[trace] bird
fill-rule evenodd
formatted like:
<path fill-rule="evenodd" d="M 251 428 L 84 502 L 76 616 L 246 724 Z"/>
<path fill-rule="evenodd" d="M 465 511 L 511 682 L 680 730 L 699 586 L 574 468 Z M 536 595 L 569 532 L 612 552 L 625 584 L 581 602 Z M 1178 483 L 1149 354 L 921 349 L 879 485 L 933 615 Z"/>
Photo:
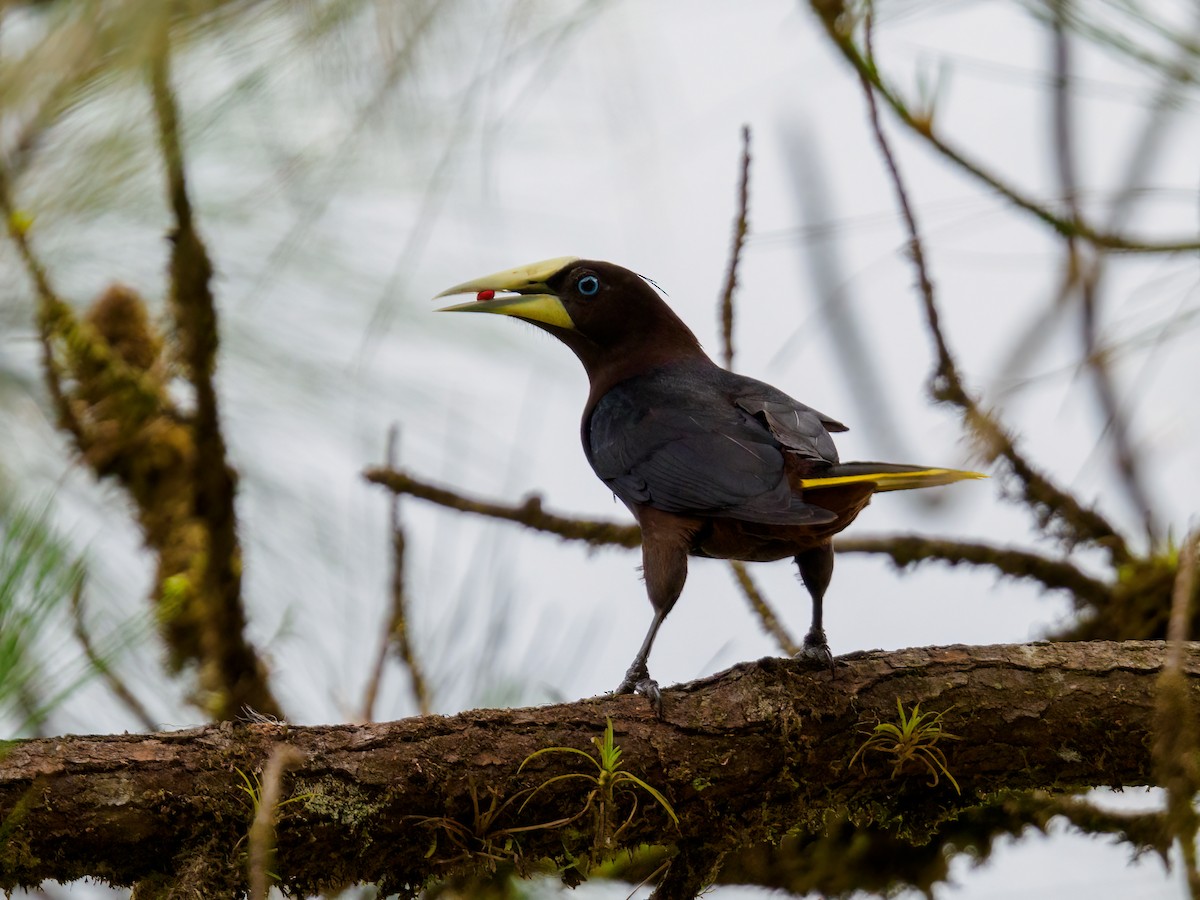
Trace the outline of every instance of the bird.
<path fill-rule="evenodd" d="M 851 524 L 876 492 L 936 486 L 986 476 L 972 471 L 876 462 L 841 462 L 831 434 L 849 430 L 841 422 L 800 402 L 767 383 L 724 369 L 709 358 L 697 338 L 646 278 L 613 263 L 567 256 L 544 260 L 467 281 L 439 293 L 435 299 L 471 293 L 476 298 L 439 311 L 500 314 L 521 319 L 554 336 L 574 352 L 586 371 L 590 387 L 580 423 L 584 454 L 597 476 L 632 513 L 642 532 L 642 572 L 654 618 L 616 693 L 644 694 L 660 718 L 663 713 L 662 691 L 649 674 L 648 659 L 657 633 L 685 586 L 689 556 L 760 562 L 792 558 L 811 599 L 811 622 L 799 654 L 817 666 L 835 666 L 823 625 L 823 604 L 834 566 L 833 536 Z"/>

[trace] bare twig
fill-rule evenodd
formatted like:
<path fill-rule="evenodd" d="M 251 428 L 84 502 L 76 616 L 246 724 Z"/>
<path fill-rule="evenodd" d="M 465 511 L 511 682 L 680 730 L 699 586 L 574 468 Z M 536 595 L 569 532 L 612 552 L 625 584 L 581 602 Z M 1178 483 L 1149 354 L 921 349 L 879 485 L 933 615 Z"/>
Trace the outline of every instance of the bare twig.
<path fill-rule="evenodd" d="M 749 231 L 748 212 L 751 131 L 749 125 L 742 125 L 742 145 L 738 200 L 726 277 L 719 304 L 719 316 L 722 332 L 722 354 L 725 367 L 732 370 L 735 352 L 733 340 L 734 320 L 734 297 L 737 286 L 741 254 Z M 784 628 L 770 605 L 752 580 L 743 562 L 731 559 L 730 567 L 739 586 L 768 633 L 772 635 L 786 654 L 794 656 L 799 652 L 799 648 Z"/>
<path fill-rule="evenodd" d="M 737 285 L 737 273 L 742 251 L 748 232 L 748 193 L 751 155 L 750 150 L 751 132 L 748 125 L 742 125 L 742 147 L 738 201 L 738 209 L 735 221 L 728 267 L 720 304 L 720 319 L 722 330 L 723 361 L 727 369 L 732 369 L 734 356 L 733 334 L 734 318 L 734 295 Z"/>
<path fill-rule="evenodd" d="M 993 414 L 983 409 L 965 387 L 942 331 L 933 284 L 928 271 L 919 230 L 903 179 L 880 120 L 875 95 L 884 93 L 875 73 L 871 43 L 871 24 L 869 16 L 866 23 L 867 58 L 859 71 L 872 129 L 893 185 L 909 237 L 909 250 L 916 272 L 929 330 L 935 346 L 937 364 L 930 382 L 930 393 L 937 400 L 951 403 L 961 409 L 966 424 L 989 458 L 1003 457 L 1022 485 L 1024 501 L 1038 513 L 1040 523 L 1044 528 L 1056 522 L 1069 542 L 1090 541 L 1105 548 L 1116 565 L 1131 558 L 1124 539 L 1106 519 L 1093 509 L 1086 508 L 1033 467 L 1017 449 L 1013 438 Z"/>
<path fill-rule="evenodd" d="M 1154 72 L 1160 76 L 1160 82 L 1152 99 L 1145 105 L 1146 119 L 1131 148 L 1120 182 L 1111 193 L 1104 226 L 1111 230 L 1132 219 L 1137 202 L 1149 195 L 1145 177 L 1155 159 L 1168 143 L 1169 125 L 1187 106 L 1183 99 L 1187 90 L 1195 80 L 1193 60 L 1196 47 L 1200 47 L 1200 5 L 1195 5 L 1192 26 L 1164 36 L 1173 39 L 1177 50 L 1172 58 L 1156 59 L 1152 64 Z M 1014 340 L 1009 363 L 1000 367 L 1003 372 L 1017 368 L 1021 361 L 1029 358 L 1033 349 L 1052 333 L 1049 326 L 1067 309 L 1067 291 L 1060 290 L 1053 306 L 1031 322 L 1025 333 Z M 1089 29 L 1078 14 L 1080 10 L 1076 5 L 1069 22 L 1070 27 L 1086 36 Z M 1105 263 L 1109 257 L 1101 254 L 1096 262 Z"/>
<path fill-rule="evenodd" d="M 787 656 L 798 656 L 801 648 L 797 645 L 765 599 L 750 575 L 744 562 L 737 560 L 730 560 L 729 566 L 743 594 L 769 634 L 774 638 L 781 649 Z"/>
<path fill-rule="evenodd" d="M 1130 435 L 1128 416 L 1120 404 L 1106 354 L 1098 349 L 1100 286 L 1104 271 L 1104 248 L 1092 247 L 1094 256 L 1081 249 L 1076 234 L 1066 234 L 1064 240 L 1066 253 L 1064 293 L 1078 289 L 1083 356 L 1110 433 L 1119 482 L 1142 519 L 1149 543 L 1153 546 L 1157 539 L 1157 523 Z M 1053 116 L 1056 160 L 1061 193 L 1071 220 L 1079 227 L 1083 224 L 1073 140 L 1074 132 L 1072 109 L 1072 62 L 1067 27 L 1069 0 L 1055 0 L 1051 22 L 1053 45 Z"/>
<path fill-rule="evenodd" d="M 266 900 L 270 883 L 269 867 L 275 844 L 275 831 L 282 794 L 283 775 L 287 770 L 301 765 L 305 759 L 300 750 L 290 745 L 281 745 L 273 749 L 264 768 L 255 816 L 249 831 L 247 861 L 250 895 L 253 900 Z"/>
<path fill-rule="evenodd" d="M 1118 481 L 1141 518 L 1144 531 L 1151 548 L 1157 543 L 1159 534 L 1157 520 L 1130 432 L 1129 416 L 1117 397 L 1117 391 L 1108 362 L 1109 354 L 1099 346 L 1098 334 L 1099 304 L 1098 282 L 1103 272 L 1103 259 L 1096 259 L 1089 264 L 1085 263 L 1079 269 L 1080 306 L 1083 353 L 1085 363 L 1092 376 L 1092 382 L 1111 437 L 1115 466 L 1120 477 Z"/>
<path fill-rule="evenodd" d="M 568 518 L 544 512 L 539 496 L 530 496 L 520 505 L 508 505 L 476 500 L 455 492 L 420 480 L 404 472 L 372 467 L 364 473 L 367 480 L 385 487 L 399 494 L 407 494 L 451 509 L 514 522 L 536 530 L 554 534 L 563 539 L 583 541 L 593 546 L 616 546 L 631 548 L 640 547 L 641 533 L 637 526 L 604 521 Z"/>
<path fill-rule="evenodd" d="M 821 20 L 834 44 L 858 73 L 884 100 L 903 124 L 961 170 L 995 191 L 1017 207 L 1025 210 L 1060 234 L 1077 236 L 1100 248 L 1143 253 L 1176 253 L 1200 249 L 1200 242 L 1193 239 L 1151 241 L 1099 230 L 1084 223 L 1075 223 L 1029 197 L 935 134 L 931 116 L 914 114 L 891 86 L 883 80 L 872 58 L 859 50 L 846 23 L 851 19 L 842 0 L 810 0 L 810 4 Z"/>
<path fill-rule="evenodd" d="M 101 676 L 113 694 L 140 723 L 147 732 L 158 731 L 159 725 L 112 667 L 94 647 L 84 619 L 82 595 L 84 587 L 84 578 L 80 577 L 72 590 L 71 603 L 73 633 L 93 669 Z"/>
<path fill-rule="evenodd" d="M 1055 154 L 1062 197 L 1072 222 L 1077 227 L 1082 224 L 1082 213 L 1078 200 L 1078 188 L 1073 141 L 1073 130 L 1070 45 L 1067 37 L 1064 18 L 1066 5 L 1070 0 L 1055 0 L 1052 25 L 1053 47 L 1053 90 L 1051 94 L 1053 109 L 1053 130 L 1055 141 Z M 1075 250 L 1075 234 L 1067 234 L 1067 243 L 1073 254 Z"/>
<path fill-rule="evenodd" d="M 920 456 L 899 422 L 900 407 L 893 403 L 879 365 L 883 355 L 877 352 L 854 286 L 856 279 L 850 275 L 840 251 L 842 244 L 837 229 L 820 226 L 838 219 L 830 193 L 832 177 L 808 128 L 788 128 L 783 135 L 794 202 L 801 221 L 804 267 L 817 300 L 822 331 L 829 337 L 831 355 L 841 370 L 840 379 L 859 409 L 857 419 L 878 449 L 889 458 L 906 459 Z M 811 334 L 811 329 L 800 323 L 774 354 L 776 361 L 791 353 L 794 347 Z M 926 506 L 940 502 L 935 492 L 916 492 L 910 495 L 915 503 Z"/>
<path fill-rule="evenodd" d="M 362 715 L 363 721 L 373 721 L 374 708 L 388 652 L 394 646 L 409 673 L 411 689 L 418 708 L 423 716 L 431 711 L 430 697 L 421 667 L 409 638 L 406 594 L 404 586 L 405 535 L 400 516 L 400 496 L 397 492 L 392 498 L 389 520 L 392 542 L 393 564 L 391 584 L 391 606 L 381 636 L 374 666 L 365 693 Z M 394 471 L 397 464 L 398 429 L 392 425 L 388 434 L 386 457 L 388 467 Z"/>

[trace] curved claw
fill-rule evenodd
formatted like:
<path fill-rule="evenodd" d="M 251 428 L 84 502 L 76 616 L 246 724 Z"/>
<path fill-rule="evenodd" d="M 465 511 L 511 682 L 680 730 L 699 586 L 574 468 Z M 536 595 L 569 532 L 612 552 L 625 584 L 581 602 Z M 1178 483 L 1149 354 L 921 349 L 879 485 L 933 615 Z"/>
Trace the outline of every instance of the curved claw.
<path fill-rule="evenodd" d="M 823 631 L 815 632 L 811 631 L 805 636 L 803 647 L 796 656 L 797 659 L 802 659 L 820 667 L 828 668 L 831 673 L 835 673 L 835 659 L 829 647 Z"/>
<path fill-rule="evenodd" d="M 662 719 L 664 715 L 663 708 L 663 699 L 658 683 L 654 680 L 647 677 L 638 682 L 636 686 L 636 692 L 645 696 L 648 700 L 657 718 Z"/>
<path fill-rule="evenodd" d="M 621 694 L 641 694 L 647 698 L 657 718 L 663 718 L 663 703 L 662 694 L 657 682 L 649 677 L 646 667 L 632 666 L 614 693 Z"/>

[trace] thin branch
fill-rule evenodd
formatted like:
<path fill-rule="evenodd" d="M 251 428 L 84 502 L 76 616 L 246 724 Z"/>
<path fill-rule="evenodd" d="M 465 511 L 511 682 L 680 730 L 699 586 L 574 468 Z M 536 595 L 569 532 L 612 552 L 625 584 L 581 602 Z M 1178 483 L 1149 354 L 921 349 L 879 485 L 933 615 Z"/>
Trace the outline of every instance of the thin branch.
<path fill-rule="evenodd" d="M 398 494 L 406 494 L 455 510 L 518 523 L 534 530 L 554 534 L 563 539 L 583 541 L 593 546 L 616 546 L 631 548 L 640 547 L 641 533 L 637 526 L 604 521 L 569 518 L 544 512 L 538 495 L 530 496 L 520 505 L 508 505 L 476 500 L 456 492 L 420 480 L 404 472 L 380 468 L 372 468 L 365 471 L 364 476 L 368 481 L 381 485 Z"/>
<path fill-rule="evenodd" d="M 1098 349 L 1100 285 L 1104 272 L 1104 250 L 1094 246 L 1094 259 L 1082 250 L 1075 234 L 1065 236 L 1066 271 L 1064 292 L 1076 287 L 1080 300 L 1080 320 L 1084 359 L 1111 437 L 1114 459 L 1121 485 L 1140 515 L 1150 546 L 1156 543 L 1158 530 L 1155 515 L 1132 442 L 1128 417 L 1119 402 L 1107 355 Z M 1075 157 L 1072 106 L 1072 63 L 1067 26 L 1069 0 L 1054 0 L 1051 21 L 1053 44 L 1053 134 L 1060 189 L 1071 220 L 1079 227 L 1083 224 Z"/>
<path fill-rule="evenodd" d="M 1098 283 L 1103 271 L 1103 261 L 1098 259 L 1089 264 L 1085 264 L 1079 269 L 1080 315 L 1084 361 L 1091 375 L 1098 402 L 1106 420 L 1106 430 L 1110 431 L 1115 465 L 1119 476 L 1118 481 L 1142 520 L 1142 525 L 1151 549 L 1157 544 L 1159 532 L 1157 520 L 1130 432 L 1129 418 L 1121 404 L 1108 362 L 1109 354 L 1098 346 L 1099 293 Z"/>
<path fill-rule="evenodd" d="M 1003 457 L 1022 485 L 1024 501 L 1038 513 L 1040 523 L 1044 528 L 1057 521 L 1071 542 L 1092 541 L 1105 548 L 1116 565 L 1129 561 L 1130 554 L 1122 537 L 1106 519 L 1093 509 L 1086 508 L 1033 467 L 1017 449 L 1013 438 L 993 414 L 983 409 L 965 387 L 942 331 L 934 288 L 927 266 L 916 218 L 899 168 L 881 123 L 875 98 L 876 91 L 883 92 L 876 84 L 874 63 L 864 61 L 865 68 L 859 71 L 872 129 L 891 180 L 909 237 L 909 251 L 915 269 L 928 327 L 935 346 L 937 365 L 930 381 L 930 393 L 937 400 L 953 404 L 961 409 L 966 424 L 990 458 Z M 866 27 L 868 56 L 873 60 L 871 44 L 871 22 L 868 16 Z"/>
<path fill-rule="evenodd" d="M 7 170 L 0 159 L 0 212 L 4 215 L 8 236 L 15 246 L 38 296 L 38 328 L 43 376 L 57 415 L 59 425 L 79 441 L 83 434 L 81 426 L 65 396 L 60 369 L 53 350 L 53 322 L 70 309 L 54 292 L 45 269 L 35 254 L 28 240 L 29 220 L 27 215 L 16 209 Z"/>
<path fill-rule="evenodd" d="M 113 694 L 140 723 L 146 731 L 153 732 L 159 728 L 159 724 L 150 714 L 112 667 L 95 648 L 86 625 L 83 608 L 82 595 L 84 587 L 84 578 L 80 577 L 72 590 L 71 599 L 72 625 L 74 635 L 93 669 L 101 676 Z"/>
<path fill-rule="evenodd" d="M 738 197 L 738 210 L 734 222 L 734 229 L 728 267 L 720 305 L 720 319 L 722 330 L 722 348 L 725 367 L 732 370 L 734 355 L 733 333 L 734 321 L 734 294 L 737 287 L 737 274 L 743 247 L 748 234 L 748 194 L 751 156 L 750 151 L 751 133 L 749 125 L 742 125 L 742 148 Z"/>
<path fill-rule="evenodd" d="M 212 664 L 199 666 L 210 713 L 229 719 L 244 705 L 273 714 L 279 710 L 266 685 L 266 668 L 244 637 L 245 617 L 240 605 L 240 561 L 232 503 L 233 477 L 216 422 L 216 400 L 211 378 L 215 351 L 215 317 L 207 282 L 212 269 L 192 225 L 181 159 L 174 102 L 167 80 L 167 14 L 163 14 L 162 47 L 151 68 L 151 83 L 177 228 L 172 264 L 172 285 L 181 341 L 189 345 L 194 334 L 213 334 L 208 353 L 185 353 L 197 398 L 197 412 L 190 422 L 176 409 L 157 374 L 125 360 L 90 319 L 81 321 L 70 306 L 56 295 L 27 238 L 31 219 L 14 207 L 7 173 L 0 166 L 0 209 L 37 293 L 39 330 L 45 378 L 60 422 L 98 476 L 118 474 L 138 502 L 148 543 L 160 554 L 159 592 L 165 579 L 180 574 L 185 596 L 220 597 L 220 602 L 197 601 L 204 661 Z M 192 581 L 177 557 L 165 571 L 163 535 L 148 531 L 146 498 L 120 472 L 111 444 L 76 412 L 76 403 L 90 404 L 89 416 L 102 399 L 111 413 L 118 408 L 125 424 L 140 428 L 153 416 L 180 430 L 194 424 L 196 448 L 194 514 L 207 529 L 208 544 L 198 551 L 205 578 Z M 178 313 L 182 309 L 201 309 L 200 322 Z M 179 468 L 181 480 L 191 478 L 194 470 Z M 112 289 L 93 308 L 93 314 L 113 293 Z"/>
<path fill-rule="evenodd" d="M 725 367 L 732 371 L 735 353 L 733 340 L 734 320 L 734 297 L 738 282 L 738 272 L 742 252 L 749 230 L 748 213 L 751 131 L 749 125 L 742 125 L 742 148 L 737 210 L 726 277 L 719 304 L 719 315 L 722 331 L 722 354 Z M 740 588 L 765 629 L 788 655 L 795 656 L 800 650 L 779 621 L 772 608 L 751 578 L 743 561 L 731 560 L 729 565 Z"/>
<path fill-rule="evenodd" d="M 389 649 L 395 648 L 409 674 L 411 689 L 418 708 L 423 716 L 431 711 L 430 697 L 421 667 L 409 637 L 407 603 L 404 585 L 405 534 L 400 516 L 400 493 L 392 497 L 389 518 L 393 559 L 391 586 L 391 605 L 380 639 L 374 666 L 365 691 L 362 715 L 362 721 L 373 721 L 374 708 Z M 386 457 L 388 468 L 394 470 L 397 464 L 398 428 L 392 425 L 388 434 Z"/>
<path fill-rule="evenodd" d="M 66 381 L 86 369 L 92 378 L 103 384 L 104 392 L 109 395 L 124 395 L 139 409 L 163 407 L 163 397 L 158 385 L 146 372 L 128 364 L 87 321 L 80 321 L 71 306 L 58 295 L 52 287 L 46 267 L 37 256 L 29 239 L 32 222 L 30 215 L 17 208 L 14 201 L 9 173 L 0 160 L 0 213 L 4 216 L 7 233 L 17 250 L 37 296 L 37 321 L 43 376 L 55 410 L 58 425 L 74 439 L 77 449 L 85 453 L 92 440 L 69 399 Z"/>
<path fill-rule="evenodd" d="M 795 642 L 774 612 L 751 577 L 744 562 L 737 560 L 729 560 L 729 566 L 740 589 L 766 630 L 776 641 L 781 650 L 788 656 L 797 656 L 801 649 Z"/>
<path fill-rule="evenodd" d="M 1083 219 L 1078 200 L 1078 186 L 1073 139 L 1073 129 L 1070 46 L 1065 27 L 1065 8 L 1070 0 L 1054 0 L 1054 14 L 1052 24 L 1053 52 L 1053 69 L 1052 114 L 1055 154 L 1061 193 L 1074 227 L 1082 225 Z M 1068 245 L 1073 255 L 1076 247 L 1074 233 L 1066 236 Z"/>
<path fill-rule="evenodd" d="M 1028 551 L 1005 549 L 991 545 L 913 536 L 839 538 L 834 543 L 838 553 L 871 553 L 889 556 L 896 566 L 903 568 L 927 561 L 939 561 L 954 566 L 962 563 L 988 567 L 1008 576 L 1034 580 L 1047 589 L 1066 590 L 1080 602 L 1100 607 L 1112 601 L 1111 589 L 1107 584 L 1092 578 L 1067 561 L 1050 559 Z"/>
<path fill-rule="evenodd" d="M 810 0 L 810 4 L 821 20 L 834 44 L 863 79 L 868 82 L 892 109 L 902 124 L 962 170 L 1064 236 L 1075 235 L 1100 248 L 1141 253 L 1179 253 L 1200 249 L 1200 242 L 1194 239 L 1161 241 L 1137 239 L 1098 230 L 1084 223 L 1077 224 L 1055 213 L 1044 205 L 1032 200 L 934 133 L 931 113 L 914 114 L 890 85 L 884 81 L 869 54 L 864 55 L 855 44 L 850 27 L 846 24 L 852 17 L 841 0 Z"/>

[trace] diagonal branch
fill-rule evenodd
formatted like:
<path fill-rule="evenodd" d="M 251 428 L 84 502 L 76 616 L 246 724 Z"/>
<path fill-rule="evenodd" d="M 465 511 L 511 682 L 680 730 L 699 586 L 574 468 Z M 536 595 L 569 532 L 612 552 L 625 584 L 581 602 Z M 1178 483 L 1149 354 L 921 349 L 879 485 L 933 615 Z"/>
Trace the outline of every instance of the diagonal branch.
<path fill-rule="evenodd" d="M 38 300 L 38 328 L 43 376 L 55 408 L 59 427 L 67 431 L 78 442 L 82 435 L 82 428 L 65 394 L 61 366 L 54 352 L 55 325 L 64 321 L 74 322 L 74 318 L 65 302 L 53 290 L 47 273 L 34 251 L 28 239 L 29 217 L 16 208 L 7 168 L 4 161 L 0 160 L 0 213 L 4 215 L 7 232 L 17 251 L 34 286 Z"/>
<path fill-rule="evenodd" d="M 421 665 L 410 638 L 410 621 L 404 574 L 406 551 L 406 537 L 400 514 L 400 493 L 392 496 L 389 512 L 389 529 L 391 537 L 392 565 L 390 598 L 391 602 L 380 640 L 373 668 L 365 690 L 361 719 L 370 722 L 374 719 L 374 708 L 389 651 L 395 650 L 408 672 L 413 697 L 421 714 L 430 714 L 431 701 Z M 395 469 L 399 430 L 393 425 L 388 434 L 386 456 L 388 468 Z"/>
<path fill-rule="evenodd" d="M 545 512 L 540 497 L 531 495 L 522 504 L 515 506 L 478 500 L 418 479 L 402 471 L 371 467 L 364 474 L 368 481 L 381 485 L 398 494 L 406 494 L 455 510 L 517 523 L 534 530 L 550 533 L 567 540 L 581 540 L 593 546 L 618 546 L 632 549 L 641 545 L 641 533 L 637 526 L 605 521 L 570 518 Z"/>
<path fill-rule="evenodd" d="M 722 332 L 722 354 L 725 367 L 732 370 L 735 352 L 733 339 L 734 323 L 734 297 L 737 287 L 741 255 L 749 231 L 748 214 L 751 132 L 748 125 L 742 125 L 742 148 L 738 194 L 738 207 L 735 215 L 733 235 L 725 282 L 719 301 L 719 316 Z M 765 629 L 788 655 L 796 655 L 800 650 L 776 615 L 773 609 L 752 579 L 743 562 L 731 559 L 729 566 L 740 589 Z M 676 866 L 673 870 L 678 878 L 678 870 Z"/>
<path fill-rule="evenodd" d="M 927 561 L 937 561 L 955 565 L 962 563 L 988 567 L 1008 576 L 1034 580 L 1047 589 L 1058 589 L 1070 592 L 1078 603 L 1085 603 L 1100 607 L 1112 601 L 1112 594 L 1110 586 L 1087 575 L 1069 562 L 1051 559 L 1028 551 L 1008 549 L 990 545 L 950 540 L 938 540 L 924 537 L 897 535 L 898 536 L 842 538 L 835 543 L 838 553 L 871 553 L 889 556 L 896 567 L 905 568 Z"/>
<path fill-rule="evenodd" d="M 928 327 L 934 343 L 937 362 L 930 384 L 930 393 L 937 400 L 953 404 L 961 410 L 965 422 L 990 459 L 1004 458 L 1021 485 L 1023 499 L 1035 512 L 1043 529 L 1055 524 L 1070 543 L 1091 542 L 1105 548 L 1115 564 L 1128 562 L 1130 554 L 1121 535 L 1101 514 L 1080 504 L 1075 498 L 1055 485 L 1019 452 L 1013 437 L 995 415 L 981 407 L 965 386 L 941 329 L 940 317 L 917 223 L 901 173 L 879 118 L 875 92 L 883 92 L 872 78 L 875 68 L 873 60 L 859 71 L 872 129 L 892 182 L 909 237 L 909 251 L 915 269 Z M 868 57 L 871 53 L 869 18 L 867 24 Z"/>
<path fill-rule="evenodd" d="M 83 591 L 86 580 L 81 576 L 72 590 L 71 599 L 72 631 L 90 665 L 106 683 L 111 693 L 139 722 L 146 731 L 151 732 L 158 728 L 159 724 L 115 670 L 108 659 L 95 648 L 85 620 L 83 606 Z"/>
<path fill-rule="evenodd" d="M 1026 211 L 1061 235 L 1078 237 L 1102 249 L 1149 253 L 1172 254 L 1200 249 L 1200 242 L 1193 238 L 1177 240 L 1157 241 L 1133 238 L 1117 233 L 1101 231 L 1092 226 L 1059 215 L 1043 204 L 1033 200 L 935 133 L 931 113 L 917 114 L 910 110 L 897 91 L 884 81 L 869 53 L 864 54 L 854 41 L 850 24 L 854 19 L 842 0 L 810 0 L 810 4 L 820 19 L 835 46 L 859 74 L 888 105 L 901 123 L 959 169 L 989 187 L 1013 205 Z"/>
<path fill-rule="evenodd" d="M 1106 420 L 1120 484 L 1141 517 L 1150 546 L 1156 543 L 1158 529 L 1154 512 L 1130 434 L 1128 415 L 1120 403 L 1106 353 L 1099 349 L 1100 287 L 1105 269 L 1104 248 L 1095 247 L 1092 254 L 1085 252 L 1075 234 L 1064 237 L 1066 255 L 1063 295 L 1073 290 L 1078 291 L 1083 357 L 1090 373 L 1097 400 Z M 1053 44 L 1053 134 L 1060 190 L 1071 220 L 1079 226 L 1084 222 L 1080 205 L 1074 134 L 1072 95 L 1072 59 L 1067 31 L 1069 0 L 1054 0 L 1051 21 Z"/>
<path fill-rule="evenodd" d="M 737 560 L 731 560 L 728 565 L 739 587 L 751 608 L 756 614 L 763 627 L 775 640 L 780 649 L 788 656 L 795 657 L 801 652 L 801 647 L 796 643 L 771 607 L 750 575 L 744 562 Z"/>

